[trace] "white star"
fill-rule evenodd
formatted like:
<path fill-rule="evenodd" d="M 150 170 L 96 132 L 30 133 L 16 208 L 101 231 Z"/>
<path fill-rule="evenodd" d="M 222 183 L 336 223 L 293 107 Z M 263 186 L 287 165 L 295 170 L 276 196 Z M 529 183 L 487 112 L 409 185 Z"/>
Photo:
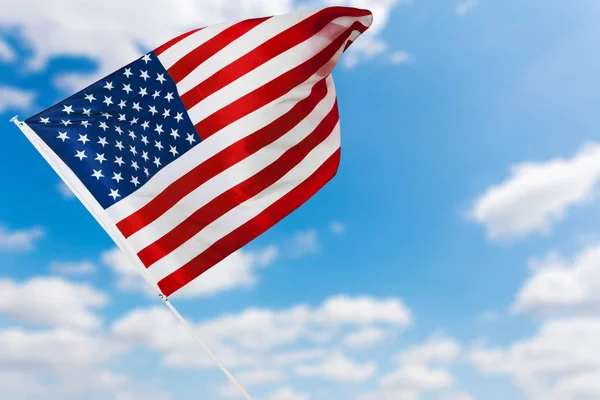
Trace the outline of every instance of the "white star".
<path fill-rule="evenodd" d="M 166 100 L 170 103 L 171 100 L 173 100 L 173 93 L 169 92 L 165 97 Z"/>
<path fill-rule="evenodd" d="M 106 112 L 102 113 L 101 115 L 107 119 L 111 118 L 113 116 L 110 113 Z"/>
<path fill-rule="evenodd" d="M 149 112 L 152 113 L 153 117 L 157 112 L 156 107 L 154 106 L 150 106 L 149 108 Z"/>
<path fill-rule="evenodd" d="M 99 138 L 98 144 L 102 145 L 102 147 L 103 147 L 109 143 L 106 140 L 106 138 L 101 138 L 103 137 Z"/>
<path fill-rule="evenodd" d="M 147 138 L 146 136 L 142 136 L 142 137 L 141 141 L 146 145 L 149 143 Z"/>
<path fill-rule="evenodd" d="M 180 135 L 178 134 L 178 130 L 176 129 L 171 129 L 171 131 L 170 136 L 171 136 L 176 140 Z"/>
<path fill-rule="evenodd" d="M 192 145 L 196 141 L 193 135 L 191 134 L 187 134 L 187 136 L 186 140 L 189 141 L 190 145 Z"/>
<path fill-rule="evenodd" d="M 100 122 L 100 123 L 99 127 L 105 131 L 108 129 L 108 125 L 104 122 Z"/>
<path fill-rule="evenodd" d="M 64 109 L 62 111 L 67 113 L 69 115 L 74 112 L 72 106 L 70 106 L 64 105 Z"/>
<path fill-rule="evenodd" d="M 152 94 L 153 99 L 155 99 L 160 96 L 160 94 L 161 92 L 157 90 L 156 89 L 153 95 Z"/>
<path fill-rule="evenodd" d="M 87 136 L 87 134 L 85 135 L 81 135 L 80 133 L 79 138 L 77 141 L 80 141 L 85 145 L 87 141 L 90 141 Z"/>
<path fill-rule="evenodd" d="M 130 84 L 125 84 L 123 88 L 124 91 L 128 94 L 132 91 L 134 91 L 131 88 Z"/>
<path fill-rule="evenodd" d="M 118 120 L 121 121 L 126 121 L 126 114 L 119 114 L 119 116 Z"/>
<path fill-rule="evenodd" d="M 89 109 L 83 108 L 83 114 L 87 116 L 91 116 L 91 109 Z"/>
<path fill-rule="evenodd" d="M 121 181 L 119 180 L 123 180 L 123 177 L 122 179 L 121 173 L 113 173 L 113 177 L 110 179 L 116 180 L 118 184 Z"/>
<path fill-rule="evenodd" d="M 112 83 L 113 82 L 106 82 L 106 85 L 103 87 L 108 90 L 109 90 L 109 91 L 113 89 L 114 87 Z"/>
<path fill-rule="evenodd" d="M 176 113 L 178 114 L 174 117 L 177 122 L 179 122 L 184 119 L 183 117 L 183 113 Z"/>
<path fill-rule="evenodd" d="M 138 112 L 142 110 L 142 108 L 141 108 L 139 103 L 135 103 L 134 101 L 134 104 L 132 108 L 137 111 L 138 111 Z"/>
<path fill-rule="evenodd" d="M 47 118 L 41 117 L 39 122 L 45 124 L 51 123 L 50 122 L 49 118 Z"/>
<path fill-rule="evenodd" d="M 141 71 L 141 76 L 139 77 L 145 80 L 143 81 L 145 81 L 150 78 L 150 77 L 147 72 L 148 71 Z"/>
<path fill-rule="evenodd" d="M 131 71 L 131 68 L 126 68 L 124 74 L 128 79 L 131 75 L 133 75 Z"/>
<path fill-rule="evenodd" d="M 92 124 L 88 122 L 90 121 L 84 120 L 86 121 L 82 121 L 81 124 L 82 125 L 87 129 L 89 125 L 90 126 Z"/>
<path fill-rule="evenodd" d="M 176 149 L 176 147 L 172 146 L 170 146 L 170 148 L 169 152 L 171 152 L 174 158 L 178 153 Z"/>
<path fill-rule="evenodd" d="M 150 60 L 151 62 L 151 59 L 150 54 L 145 54 L 147 55 L 143 56 L 141 60 L 142 60 L 147 64 Z"/>
<path fill-rule="evenodd" d="M 135 147 L 136 146 L 130 146 L 130 151 L 133 155 L 137 155 L 137 151 Z"/>
<path fill-rule="evenodd" d="M 65 141 L 65 140 L 70 139 L 68 135 L 67 136 L 67 132 L 59 132 L 59 134 L 57 138 L 62 140 L 63 144 Z"/>
<path fill-rule="evenodd" d="M 136 172 L 139 168 L 138 163 L 136 161 L 132 161 L 132 165 L 131 165 L 134 170 L 135 168 Z"/>
<path fill-rule="evenodd" d="M 164 118 L 166 118 L 170 116 L 170 109 L 164 109 L 164 110 L 163 114 L 162 114 Z"/>
<path fill-rule="evenodd" d="M 133 131 L 129 131 L 129 137 L 131 137 L 133 141 L 134 140 L 136 139 L 136 136 L 134 132 Z"/>
<path fill-rule="evenodd" d="M 155 141 L 155 147 L 157 147 L 160 152 L 163 148 L 163 147 L 160 141 Z"/>
<path fill-rule="evenodd" d="M 123 157 L 114 157 L 116 158 L 114 162 L 115 163 L 119 165 L 120 168 L 124 162 L 122 158 Z"/>
<path fill-rule="evenodd" d="M 91 175 L 94 177 L 98 180 L 103 177 L 105 176 L 102 174 L 102 170 L 92 170 L 95 172 Z"/>
<path fill-rule="evenodd" d="M 131 122 L 130 120 L 130 125 L 133 125 L 138 123 L 139 118 L 132 118 Z"/>
<path fill-rule="evenodd" d="M 113 104 L 112 99 L 112 97 L 103 96 L 105 97 L 105 101 L 104 99 L 103 104 L 104 102 L 107 106 L 111 106 L 109 105 Z"/>
<path fill-rule="evenodd" d="M 74 156 L 80 159 L 81 162 L 84 158 L 88 158 L 87 157 L 85 154 L 85 150 L 81 151 L 76 151 L 77 154 Z"/>
<path fill-rule="evenodd" d="M 150 174 L 147 168 L 145 166 L 144 170 L 144 174 L 145 173 L 147 177 L 151 175 Z"/>
<path fill-rule="evenodd" d="M 132 177 L 131 181 L 129 182 L 135 185 L 133 186 L 137 186 L 136 187 L 140 184 L 138 178 L 136 177 Z"/>
<path fill-rule="evenodd" d="M 91 95 L 85 95 L 85 99 L 89 101 L 90 103 L 94 101 L 95 100 L 97 99 L 92 95 L 94 94 L 89 94 Z"/>
<path fill-rule="evenodd" d="M 121 100 L 118 106 L 121 110 L 122 109 L 126 106 L 126 102 L 125 100 Z"/>
<path fill-rule="evenodd" d="M 72 124 L 70 120 L 61 120 L 61 124 L 65 125 L 63 126 L 68 126 Z"/>
<path fill-rule="evenodd" d="M 123 132 L 122 127 L 121 129 L 118 125 L 117 127 L 116 125 L 115 130 L 119 135 L 122 135 Z"/>
<path fill-rule="evenodd" d="M 154 130 L 160 135 L 163 131 L 164 133 L 162 126 L 157 124 L 155 129 Z"/>
<path fill-rule="evenodd" d="M 145 88 L 140 88 L 140 90 L 139 94 L 142 98 L 146 95 L 148 95 L 147 93 L 147 89 Z"/>
<path fill-rule="evenodd" d="M 161 166 L 162 165 L 160 161 L 160 159 L 161 158 L 155 157 L 153 162 L 157 167 L 157 168 Z"/>
<path fill-rule="evenodd" d="M 97 155 L 95 159 L 97 161 L 101 164 L 105 161 L 107 161 L 107 159 L 105 157 L 104 153 L 101 154 L 97 153 Z"/>
<path fill-rule="evenodd" d="M 113 200 L 116 200 L 117 197 L 121 197 L 118 192 L 118 188 L 117 190 L 110 189 L 110 193 L 109 196 L 113 197 Z"/>
<path fill-rule="evenodd" d="M 141 157 L 147 162 L 149 158 L 148 156 L 148 152 L 144 151 L 143 150 L 142 155 Z"/>
<path fill-rule="evenodd" d="M 167 80 L 164 78 L 164 74 L 157 74 L 157 76 L 156 80 L 157 80 L 162 84 Z"/>
<path fill-rule="evenodd" d="M 116 141 L 115 147 L 116 147 L 121 151 L 122 151 L 124 147 L 121 141 Z"/>
<path fill-rule="evenodd" d="M 145 122 L 141 124 L 141 126 L 145 131 L 148 127 L 149 129 L 149 122 L 147 121 L 143 121 Z"/>

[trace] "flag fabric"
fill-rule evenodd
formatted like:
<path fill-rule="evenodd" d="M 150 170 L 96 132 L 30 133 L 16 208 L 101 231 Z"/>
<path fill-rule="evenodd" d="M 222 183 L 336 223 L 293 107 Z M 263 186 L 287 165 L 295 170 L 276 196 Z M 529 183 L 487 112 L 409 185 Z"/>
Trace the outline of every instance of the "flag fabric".
<path fill-rule="evenodd" d="M 163 294 L 169 296 L 267 230 L 310 198 L 336 174 L 340 158 L 340 125 L 336 95 L 331 72 L 343 52 L 373 22 L 370 11 L 346 7 L 329 7 L 323 9 L 214 25 L 188 32 L 166 43 L 132 63 L 24 122 L 29 138 L 121 248 L 138 259 Z"/>

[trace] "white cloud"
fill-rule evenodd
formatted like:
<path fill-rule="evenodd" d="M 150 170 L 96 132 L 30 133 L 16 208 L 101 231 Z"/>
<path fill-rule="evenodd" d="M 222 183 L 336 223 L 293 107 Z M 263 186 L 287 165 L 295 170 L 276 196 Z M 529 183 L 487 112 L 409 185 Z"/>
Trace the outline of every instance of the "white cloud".
<path fill-rule="evenodd" d="M 16 55 L 13 50 L 7 42 L 1 39 L 0 40 L 0 61 L 3 62 L 11 62 L 15 60 L 16 59 Z"/>
<path fill-rule="evenodd" d="M 395 65 L 412 64 L 414 61 L 414 56 L 409 53 L 405 51 L 395 51 L 389 55 L 388 62 L 391 64 Z"/>
<path fill-rule="evenodd" d="M 386 337 L 385 331 L 379 328 L 373 327 L 367 327 L 365 328 L 351 332 L 342 339 L 342 343 L 351 348 L 359 349 L 372 347 L 374 345 L 378 343 Z"/>
<path fill-rule="evenodd" d="M 176 8 L 167 3 L 157 0 L 130 0 L 125 3 L 115 0 L 109 0 L 93 4 L 80 2 L 76 0 L 55 0 L 51 9 L 47 9 L 45 0 L 29 0 L 16 8 L 7 2 L 0 3 L 0 25 L 9 29 L 14 28 L 31 47 L 33 55 L 27 62 L 28 68 L 34 70 L 44 68 L 49 59 L 58 56 L 86 57 L 98 63 L 98 71 L 92 76 L 71 73 L 58 77 L 57 84 L 77 90 L 140 56 L 140 46 L 147 50 L 153 49 L 185 31 L 202 26 L 260 16 L 286 13 L 301 7 L 317 8 L 329 4 L 358 6 L 371 8 L 376 19 L 363 46 L 360 39 L 350 49 L 347 64 L 353 65 L 381 54 L 388 45 L 379 37 L 389 21 L 389 14 L 394 7 L 405 2 L 401 0 L 365 0 L 327 1 L 315 0 L 296 2 L 292 0 L 273 1 L 255 0 L 237 0 L 225 2 L 181 0 Z M 145 10 L 141 18 L 139 13 L 141 9 Z"/>
<path fill-rule="evenodd" d="M 106 305 L 108 301 L 107 296 L 86 284 L 72 283 L 59 278 L 43 277 L 36 277 L 23 282 L 18 282 L 8 279 L 0 279 L 0 314 L 8 315 L 19 320 L 37 324 L 56 325 L 87 329 L 98 327 L 102 321 L 93 311 Z"/>
<path fill-rule="evenodd" d="M 353 297 L 342 295 L 329 297 L 318 312 L 316 318 L 320 320 L 323 324 L 341 324 L 346 323 L 360 325 L 368 325 L 374 323 L 383 323 L 392 324 L 404 327 L 411 325 L 413 321 L 412 313 L 399 299 L 393 298 L 383 300 L 365 296 Z"/>
<path fill-rule="evenodd" d="M 554 224 L 564 219 L 569 208 L 591 199 L 600 177 L 600 144 L 587 144 L 576 155 L 568 159 L 555 159 L 545 162 L 527 162 L 513 166 L 511 177 L 504 182 L 487 189 L 476 201 L 470 213 L 472 219 L 486 227 L 488 238 L 492 240 L 515 239 L 534 233 L 549 233 Z"/>
<path fill-rule="evenodd" d="M 335 381 L 360 382 L 364 382 L 373 376 L 377 369 L 377 365 L 373 362 L 368 362 L 360 364 L 344 355 L 339 353 L 336 353 L 319 363 L 310 365 L 300 365 L 295 368 L 295 372 L 300 376 L 307 377 L 313 377 Z"/>
<path fill-rule="evenodd" d="M 380 383 L 383 388 L 391 389 L 406 390 L 417 392 L 435 391 L 448 388 L 453 385 L 453 377 L 446 369 L 429 367 L 429 366 L 415 364 L 413 365 L 403 365 L 396 370 L 382 377 Z"/>
<path fill-rule="evenodd" d="M 551 253 L 545 258 L 541 260 L 534 260 L 531 265 L 533 274 L 525 283 L 518 293 L 512 308 L 514 312 L 525 312 L 540 315 L 547 315 L 558 313 L 585 311 L 596 311 L 600 310 L 600 252 L 600 244 L 585 249 L 570 262 L 564 260 L 555 253 Z"/>
<path fill-rule="evenodd" d="M 237 378 L 243 385 L 248 386 L 259 385 L 267 383 L 280 382 L 285 380 L 286 376 L 281 369 L 274 369 L 258 368 L 251 370 L 242 372 L 236 375 Z"/>
<path fill-rule="evenodd" d="M 434 364 L 438 363 L 445 364 L 453 362 L 458 357 L 461 352 L 461 346 L 455 339 L 447 337 L 434 337 L 421 344 L 409 347 L 401 352 L 397 357 L 397 358 L 400 363 L 411 364 L 417 364 L 421 365 L 426 364 Z"/>
<path fill-rule="evenodd" d="M 171 296 L 174 299 L 185 299 L 211 296 L 221 292 L 241 287 L 252 287 L 259 281 L 255 271 L 273 264 L 279 256 L 279 252 L 276 246 L 270 246 L 256 251 L 240 250 L 232 254 Z M 154 293 L 135 267 L 131 265 L 126 255 L 117 247 L 101 255 L 102 262 L 110 268 L 118 277 L 117 287 L 123 290 L 134 291 L 140 291 L 153 296 Z"/>
<path fill-rule="evenodd" d="M 36 95 L 34 92 L 8 86 L 0 85 L 0 113 L 11 111 L 26 111 L 32 108 Z"/>
<path fill-rule="evenodd" d="M 479 323 L 485 324 L 492 323 L 496 321 L 497 321 L 500 316 L 499 312 L 495 310 L 488 310 L 480 315 L 477 319 Z"/>
<path fill-rule="evenodd" d="M 52 262 L 50 265 L 50 270 L 54 273 L 71 276 L 82 276 L 94 274 L 96 272 L 96 268 L 94 264 L 88 261 L 83 261 L 79 262 Z"/>
<path fill-rule="evenodd" d="M 61 196 L 66 199 L 74 199 L 75 195 L 71 190 L 64 182 L 60 182 L 57 186 L 57 188 Z"/>
<path fill-rule="evenodd" d="M 104 364 L 125 349 L 101 336 L 91 335 L 88 332 L 64 329 L 30 332 L 17 328 L 0 331 L 0 368 L 16 371 L 54 371 L 61 370 L 76 371 L 84 367 L 89 367 Z"/>
<path fill-rule="evenodd" d="M 290 248 L 290 254 L 296 257 L 300 257 L 317 253 L 320 247 L 319 244 L 319 240 L 317 230 L 312 229 L 300 232 L 297 232 L 292 238 L 289 246 Z"/>
<path fill-rule="evenodd" d="M 173 298 L 187 298 L 211 296 L 220 292 L 240 287 L 254 287 L 258 281 L 256 273 L 257 269 L 266 267 L 276 261 L 279 256 L 279 252 L 276 246 L 270 246 L 255 252 L 243 250 L 240 250 L 232 254 L 196 279 L 182 289 L 171 296 Z"/>
<path fill-rule="evenodd" d="M 269 395 L 267 400 L 310 400 L 310 398 L 307 394 L 296 392 L 293 388 L 289 387 L 282 387 Z"/>
<path fill-rule="evenodd" d="M 44 231 L 38 227 L 27 229 L 11 231 L 0 225 L 0 251 L 30 251 L 34 249 L 35 242 L 44 235 Z"/>
<path fill-rule="evenodd" d="M 455 10 L 457 15 L 462 16 L 463 16 L 469 13 L 475 9 L 479 4 L 479 0 L 461 0 L 456 6 Z"/>
<path fill-rule="evenodd" d="M 201 337 L 212 347 L 219 358 L 228 366 L 256 366 L 267 358 L 272 365 L 285 365 L 311 359 L 310 364 L 317 364 L 328 353 L 309 347 L 315 344 L 329 343 L 341 335 L 345 335 L 347 329 L 380 325 L 397 329 L 409 326 L 410 320 L 406 316 L 411 314 L 398 299 L 381 300 L 365 297 L 354 298 L 344 297 L 331 297 L 318 307 L 312 308 L 305 305 L 297 305 L 281 311 L 251 308 L 236 314 L 227 314 L 201 323 L 191 322 Z M 133 311 L 114 323 L 113 331 L 116 336 L 130 343 L 148 348 L 163 354 L 163 363 L 182 368 L 205 368 L 213 366 L 211 361 L 201 353 L 187 332 L 181 328 L 169 311 L 161 306 Z M 354 305 L 357 311 L 355 315 L 338 311 Z M 302 348 L 297 345 L 310 346 Z"/>
<path fill-rule="evenodd" d="M 343 222 L 337 221 L 335 221 L 331 223 L 329 227 L 330 231 L 337 235 L 343 235 L 347 230 L 347 226 Z"/>
<path fill-rule="evenodd" d="M 599 377 L 600 373 L 600 345 L 600 318 L 565 318 L 545 322 L 532 337 L 517 341 L 506 347 L 496 347 L 478 346 L 471 351 L 470 357 L 476 367 L 483 373 L 489 375 L 504 375 L 512 378 L 517 386 L 521 388 L 529 399 L 568 400 L 586 400 L 600 397 Z"/>

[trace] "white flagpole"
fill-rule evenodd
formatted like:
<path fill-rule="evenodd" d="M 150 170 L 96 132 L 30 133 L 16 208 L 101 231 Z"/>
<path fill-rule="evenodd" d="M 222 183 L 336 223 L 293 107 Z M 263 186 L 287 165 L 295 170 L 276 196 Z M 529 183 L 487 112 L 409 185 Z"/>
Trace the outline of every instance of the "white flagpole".
<path fill-rule="evenodd" d="M 97 208 L 101 208 L 95 205 L 95 201 L 84 186 L 77 178 L 62 162 L 35 133 L 26 123 L 18 120 L 18 116 L 15 116 L 9 120 L 14 123 L 38 151 L 64 182 L 103 228 L 127 257 L 133 266 L 138 266 L 138 270 L 148 285 L 152 287 L 159 297 L 179 321 L 199 344 L 230 381 L 243 395 L 246 400 L 253 400 L 245 389 L 208 347 L 200 337 L 161 291 L 156 284 L 148 274 L 146 269 L 137 258 L 132 256 L 132 252 L 128 251 L 129 245 L 121 234 L 113 227 L 113 223 L 105 219 L 104 214 Z"/>

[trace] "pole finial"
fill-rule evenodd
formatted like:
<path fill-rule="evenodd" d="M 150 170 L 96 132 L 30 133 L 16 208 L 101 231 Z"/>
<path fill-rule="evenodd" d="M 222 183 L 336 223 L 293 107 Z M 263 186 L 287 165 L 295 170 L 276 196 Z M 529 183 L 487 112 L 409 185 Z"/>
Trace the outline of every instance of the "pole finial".
<path fill-rule="evenodd" d="M 15 115 L 14 117 L 10 119 L 10 122 L 17 123 L 18 121 L 18 115 Z"/>

